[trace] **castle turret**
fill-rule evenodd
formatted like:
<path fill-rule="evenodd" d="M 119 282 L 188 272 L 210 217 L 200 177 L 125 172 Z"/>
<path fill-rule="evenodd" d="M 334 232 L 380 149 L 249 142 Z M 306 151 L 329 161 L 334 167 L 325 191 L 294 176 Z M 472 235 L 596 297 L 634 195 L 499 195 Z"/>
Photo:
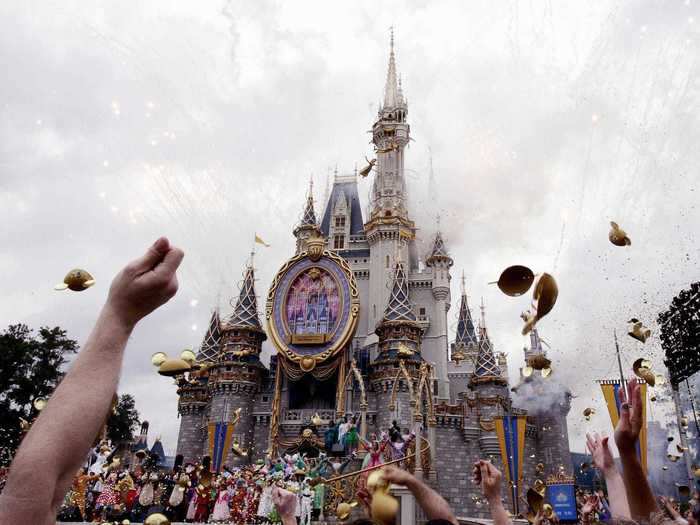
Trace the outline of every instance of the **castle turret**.
<path fill-rule="evenodd" d="M 561 444 L 568 444 L 568 430 L 567 417 L 571 407 L 571 393 L 565 386 L 556 384 L 557 380 L 555 375 L 543 377 L 538 371 L 534 371 L 531 376 L 523 378 L 524 382 L 534 384 L 532 395 L 536 395 L 538 400 L 535 406 L 528 410 L 531 420 L 535 423 L 538 435 L 537 446 L 537 457 L 545 466 L 543 477 L 562 473 L 573 476 L 570 448 Z M 524 349 L 526 363 L 531 362 L 539 355 L 546 357 L 546 353 L 536 327 L 530 332 L 530 347 Z"/>
<path fill-rule="evenodd" d="M 211 397 L 210 422 L 234 422 L 238 419 L 235 428 L 232 441 L 238 443 L 241 450 L 246 450 L 252 446 L 253 417 L 252 410 L 255 395 L 259 390 L 265 369 L 259 358 L 262 343 L 266 338 L 258 316 L 254 271 L 252 263 L 247 266 L 239 295 L 231 315 L 221 325 L 221 349 L 217 361 L 210 367 L 208 387 Z M 237 456 L 231 453 L 228 460 L 228 465 L 239 465 L 250 462 L 250 456 Z"/>
<path fill-rule="evenodd" d="M 432 269 L 432 292 L 434 299 L 434 311 L 431 322 L 431 333 L 438 334 L 437 338 L 439 342 L 423 353 L 423 357 L 428 361 L 435 364 L 435 370 L 439 385 L 438 398 L 447 401 L 449 397 L 449 383 L 447 370 L 448 350 L 447 327 L 447 316 L 450 306 L 450 283 L 451 279 L 450 270 L 453 264 L 453 260 L 448 254 L 439 228 L 433 243 L 432 251 L 426 259 L 426 265 Z"/>
<path fill-rule="evenodd" d="M 474 390 L 476 397 L 476 403 L 478 407 L 480 430 L 479 443 L 482 453 L 486 455 L 496 455 L 501 454 L 496 434 L 493 429 L 493 420 L 503 414 L 503 407 L 509 400 L 508 384 L 503 374 L 493 350 L 493 346 L 490 340 L 486 326 L 485 317 L 485 309 L 482 299 L 481 312 L 481 320 L 479 330 L 478 352 L 473 373 L 470 379 L 470 388 Z"/>
<path fill-rule="evenodd" d="M 378 346 L 378 354 L 371 366 L 370 380 L 377 397 L 378 415 L 377 424 L 378 428 L 389 428 L 394 419 L 404 428 L 413 428 L 413 401 L 411 393 L 419 376 L 419 369 L 423 360 L 420 353 L 422 333 L 409 298 L 408 282 L 403 263 L 399 261 L 395 266 L 390 296 L 382 319 L 377 326 L 375 332 L 379 339 Z"/>
<path fill-rule="evenodd" d="M 479 351 L 478 338 L 468 301 L 464 272 L 461 279 L 461 295 L 455 339 L 451 346 L 450 360 L 448 364 L 448 372 L 451 402 L 455 402 L 460 394 L 467 391 L 471 376 L 474 372 L 474 367 Z"/>
<path fill-rule="evenodd" d="M 390 47 L 389 62 L 383 98 L 376 120 L 372 127 L 372 137 L 377 161 L 374 170 L 374 180 L 370 195 L 370 213 L 364 228 L 370 248 L 369 299 L 370 316 L 367 325 L 368 333 L 376 325 L 386 304 L 392 277 L 391 270 L 399 259 L 406 262 L 407 271 L 417 267 L 417 262 L 409 245 L 415 238 L 415 226 L 408 213 L 406 183 L 404 169 L 404 158 L 405 150 L 410 138 L 410 127 L 407 122 L 407 106 L 403 93 L 399 88 L 397 77 L 393 32 L 392 30 Z"/>
<path fill-rule="evenodd" d="M 216 362 L 219 356 L 221 340 L 221 326 L 218 308 L 215 309 L 210 319 L 209 325 L 197 354 L 197 362 L 203 367 L 199 371 L 191 372 L 188 380 L 178 380 L 178 410 L 181 420 L 178 439 L 177 454 L 181 454 L 185 461 L 199 461 L 204 453 L 202 442 L 202 429 L 206 427 L 206 420 L 205 411 L 210 399 L 207 383 L 209 371 L 206 367 L 210 364 Z"/>
<path fill-rule="evenodd" d="M 321 235 L 321 231 L 318 224 L 314 208 L 313 189 L 313 182 L 310 181 L 308 193 L 300 222 L 293 230 L 293 234 L 296 238 L 296 252 L 297 254 L 305 250 L 305 244 L 307 239 L 313 236 Z"/>

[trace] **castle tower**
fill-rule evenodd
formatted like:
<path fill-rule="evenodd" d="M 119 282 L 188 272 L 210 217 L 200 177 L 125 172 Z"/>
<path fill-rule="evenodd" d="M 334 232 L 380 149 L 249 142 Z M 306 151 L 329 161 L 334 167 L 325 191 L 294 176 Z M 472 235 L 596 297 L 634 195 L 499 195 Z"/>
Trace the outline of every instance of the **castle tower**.
<path fill-rule="evenodd" d="M 377 357 L 371 365 L 370 381 L 376 395 L 377 411 L 377 427 L 383 429 L 390 428 L 393 419 L 397 421 L 402 428 L 413 428 L 413 400 L 410 394 L 415 387 L 413 383 L 418 379 L 420 365 L 423 360 L 420 354 L 422 333 L 409 298 L 408 280 L 402 262 L 398 261 L 395 266 L 391 293 L 382 319 L 375 331 L 379 339 Z M 411 386 L 402 372 L 402 365 L 411 380 Z M 398 381 L 395 395 L 393 384 Z"/>
<path fill-rule="evenodd" d="M 367 327 L 368 335 L 372 332 L 386 304 L 393 276 L 392 272 L 397 258 L 407 262 L 407 271 L 417 266 L 417 261 L 411 260 L 412 254 L 409 245 L 415 239 L 415 224 L 409 219 L 404 168 L 404 151 L 410 137 L 410 127 L 407 122 L 407 104 L 398 83 L 394 47 L 394 39 L 392 30 L 388 68 L 383 101 L 372 129 L 372 137 L 377 159 L 373 184 L 370 196 L 370 215 L 365 225 L 365 231 L 370 248 L 369 291 L 368 305 L 370 315 Z"/>
<path fill-rule="evenodd" d="M 209 370 L 205 368 L 198 372 L 190 373 L 192 382 L 181 380 L 178 384 L 178 393 L 179 397 L 178 410 L 181 420 L 178 439 L 177 454 L 181 454 L 185 461 L 199 461 L 204 453 L 203 443 L 206 432 L 206 416 L 205 411 L 210 399 L 207 384 Z M 210 319 L 209 325 L 197 354 L 197 363 L 214 363 L 218 358 L 220 349 L 221 335 L 220 319 L 218 309 L 215 309 Z"/>
<path fill-rule="evenodd" d="M 467 390 L 471 376 L 474 372 L 474 367 L 479 351 L 478 339 L 473 319 L 468 303 L 464 273 L 461 279 L 461 296 L 455 340 L 451 346 L 450 360 L 447 365 L 448 371 L 451 401 L 455 403 L 459 394 Z"/>
<path fill-rule="evenodd" d="M 209 422 L 234 421 L 236 417 L 240 417 L 233 434 L 233 442 L 237 442 L 241 449 L 249 449 L 253 444 L 252 436 L 254 420 L 252 413 L 255 394 L 259 391 L 263 374 L 265 369 L 259 358 L 262 342 L 267 338 L 258 318 L 254 271 L 252 263 L 247 266 L 239 296 L 232 313 L 221 325 L 221 349 L 217 361 L 210 367 L 208 388 L 211 396 Z M 250 462 L 250 456 L 237 457 L 231 453 L 228 463 L 233 466 Z"/>
<path fill-rule="evenodd" d="M 448 254 L 439 228 L 434 239 L 432 251 L 426 260 L 426 265 L 432 269 L 433 276 L 432 281 L 432 292 L 434 299 L 434 314 L 431 321 L 431 330 L 438 335 L 438 343 L 431 347 L 431 351 L 425 351 L 422 356 L 428 361 L 435 364 L 435 371 L 439 385 L 438 398 L 447 401 L 449 397 L 449 382 L 447 370 L 448 352 L 447 327 L 447 313 L 450 307 L 450 283 L 451 279 L 450 270 L 453 264 L 453 260 Z"/>
<path fill-rule="evenodd" d="M 131 448 L 132 455 L 131 460 L 132 465 L 139 464 L 145 456 L 148 451 L 148 436 L 149 422 L 144 420 L 141 424 L 140 432 L 139 436 L 136 441 Z"/>
<path fill-rule="evenodd" d="M 536 370 L 531 376 L 523 381 L 535 383 L 534 388 L 541 401 L 541 408 L 536 411 L 528 411 L 535 423 L 538 435 L 537 446 L 537 457 L 545 464 L 544 478 L 554 474 L 562 473 L 573 476 L 571 455 L 568 443 L 568 433 L 567 416 L 571 407 L 571 393 L 565 388 L 548 388 L 550 382 L 556 381 L 555 375 L 543 379 Z M 524 348 L 526 362 L 536 355 L 547 355 L 536 327 L 530 332 L 530 348 Z"/>
<path fill-rule="evenodd" d="M 300 222 L 293 230 L 293 234 L 296 238 L 296 252 L 297 254 L 305 250 L 305 244 L 307 239 L 312 236 L 321 234 L 314 209 L 313 188 L 313 182 L 310 180 L 306 201 Z"/>
<path fill-rule="evenodd" d="M 493 347 L 488 335 L 485 319 L 485 308 L 482 300 L 481 311 L 481 321 L 479 329 L 479 339 L 478 343 L 479 349 L 475 364 L 475 369 L 470 379 L 470 388 L 475 391 L 481 429 L 479 443 L 482 454 L 499 456 L 500 451 L 496 434 L 493 430 L 484 430 L 484 427 L 503 414 L 503 401 L 508 400 L 509 396 L 507 380 L 503 377 L 501 368 L 493 351 Z"/>

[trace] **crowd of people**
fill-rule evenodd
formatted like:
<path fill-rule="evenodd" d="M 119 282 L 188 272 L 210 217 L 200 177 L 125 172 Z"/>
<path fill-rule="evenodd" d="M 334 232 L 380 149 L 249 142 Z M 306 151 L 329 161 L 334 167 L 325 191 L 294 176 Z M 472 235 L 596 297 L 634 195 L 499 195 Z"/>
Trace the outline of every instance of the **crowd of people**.
<path fill-rule="evenodd" d="M 111 407 L 128 338 L 138 321 L 169 300 L 177 291 L 176 273 L 184 254 L 162 237 L 141 257 L 127 265 L 113 280 L 109 295 L 89 339 L 19 447 L 6 479 L 0 479 L 0 525 L 32 524 L 47 525 L 55 523 L 58 510 L 62 518 L 101 521 L 137 520 L 158 513 L 169 515 L 175 520 L 246 523 L 274 521 L 287 525 L 309 524 L 312 517 L 323 508 L 323 477 L 342 471 L 362 444 L 367 450 L 365 466 L 376 466 L 384 483 L 406 486 L 431 525 L 458 523 L 445 498 L 405 470 L 395 465 L 381 465 L 384 452 L 403 454 L 414 437 L 394 424 L 390 430 L 363 443 L 352 418 L 332 427 L 325 437 L 331 448 L 339 444 L 350 459 L 341 460 L 322 456 L 312 461 L 298 454 L 214 474 L 207 463 L 180 465 L 166 473 L 142 463 L 128 470 L 113 461 L 91 470 L 82 467 Z M 621 470 L 614 463 L 606 437 L 588 436 L 587 444 L 595 465 L 603 474 L 607 488 L 607 500 L 599 494 L 579 494 L 580 522 L 587 524 L 606 519 L 612 523 L 636 523 L 698 525 L 700 506 L 698 491 L 681 509 L 672 501 L 654 496 L 637 454 L 643 414 L 639 385 L 633 379 L 627 384 L 614 439 L 620 454 Z M 495 525 L 512 525 L 512 517 L 503 504 L 502 474 L 490 461 L 480 460 L 473 467 L 473 481 L 480 486 Z M 388 496 L 367 484 L 354 495 L 367 510 L 369 516 L 353 521 L 354 525 L 389 524 L 392 516 L 377 501 Z M 541 506 L 528 509 L 534 525 L 548 525 L 558 522 L 556 513 Z"/>
<path fill-rule="evenodd" d="M 172 521 L 197 522 L 267 523 L 279 520 L 271 500 L 271 489 L 276 486 L 293 492 L 296 498 L 295 515 L 299 522 L 306 525 L 323 515 L 325 496 L 325 480 L 343 473 L 348 465 L 358 457 L 358 450 L 363 454 L 361 469 L 376 467 L 388 461 L 402 460 L 415 435 L 408 432 L 401 433 L 395 420 L 389 429 L 378 436 L 373 433 L 368 441 L 356 433 L 350 440 L 355 423 L 354 418 L 345 418 L 340 422 L 331 424 L 325 436 L 330 442 L 329 450 L 340 443 L 343 453 L 331 457 L 323 452 L 310 458 L 303 454 L 287 454 L 274 460 L 259 460 L 253 465 L 236 468 L 223 467 L 221 473 L 212 473 L 210 458 L 205 456 L 200 463 L 182 463 L 178 457 L 174 468 L 167 470 L 157 468 L 161 458 L 150 455 L 136 460 L 134 465 L 122 465 L 121 460 L 110 457 L 113 448 L 109 442 L 100 442 L 89 457 L 88 464 L 81 468 L 64 500 L 58 514 L 60 521 L 139 522 L 152 513 L 162 513 Z"/>

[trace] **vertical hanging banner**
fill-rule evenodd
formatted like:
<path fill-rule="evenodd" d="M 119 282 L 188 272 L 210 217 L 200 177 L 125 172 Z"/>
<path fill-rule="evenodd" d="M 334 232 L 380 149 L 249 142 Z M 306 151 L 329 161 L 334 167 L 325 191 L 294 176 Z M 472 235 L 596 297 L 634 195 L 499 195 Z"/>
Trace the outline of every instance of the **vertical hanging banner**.
<path fill-rule="evenodd" d="M 498 438 L 502 461 L 504 468 L 508 485 L 511 489 L 511 496 L 514 510 L 514 514 L 518 514 L 520 491 L 520 484 L 523 472 L 526 419 L 526 415 L 506 415 L 494 420 L 496 433 Z"/>
<path fill-rule="evenodd" d="M 228 453 L 232 445 L 232 436 L 235 425 L 233 423 L 220 422 L 216 423 L 209 423 L 208 427 L 209 443 L 209 454 L 211 458 L 211 472 L 219 472 L 227 459 Z"/>
<path fill-rule="evenodd" d="M 613 428 L 615 428 L 619 420 L 620 408 L 622 402 L 620 386 L 620 380 L 616 379 L 612 380 L 598 380 L 602 390 Z M 647 473 L 647 420 L 646 415 L 647 409 L 646 405 L 647 393 L 647 383 L 639 378 L 640 389 L 642 404 L 642 426 L 637 447 L 637 454 L 639 458 L 645 474 Z"/>

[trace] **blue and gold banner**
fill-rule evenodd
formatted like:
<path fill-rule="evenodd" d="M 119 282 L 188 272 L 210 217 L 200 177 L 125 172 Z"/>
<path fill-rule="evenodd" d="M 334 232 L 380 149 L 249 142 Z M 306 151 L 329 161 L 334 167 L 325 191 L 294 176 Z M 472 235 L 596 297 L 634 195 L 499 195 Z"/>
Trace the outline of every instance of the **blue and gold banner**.
<path fill-rule="evenodd" d="M 514 515 L 518 513 L 520 490 L 520 483 L 522 479 L 523 471 L 525 438 L 526 422 L 526 416 L 522 415 L 514 416 L 510 415 L 495 419 L 495 430 L 497 435 L 508 486 L 511 487 L 511 495 L 514 511 Z"/>
<path fill-rule="evenodd" d="M 613 428 L 615 428 L 619 420 L 620 407 L 622 402 L 620 387 L 620 380 L 598 380 L 600 385 L 605 399 Z M 645 473 L 647 472 L 647 435 L 646 412 L 646 403 L 647 383 L 639 379 L 640 389 L 642 404 L 642 426 L 637 447 L 637 453 Z"/>
<path fill-rule="evenodd" d="M 547 484 L 546 493 L 546 497 L 560 521 L 572 521 L 576 522 L 578 518 L 574 484 L 572 479 L 572 483 L 563 483 Z"/>
<path fill-rule="evenodd" d="M 235 425 L 233 423 L 219 422 L 217 423 L 211 423 L 208 425 L 209 445 L 209 452 L 211 459 L 211 471 L 216 473 L 220 471 L 226 460 L 229 451 L 232 445 L 232 436 Z"/>

